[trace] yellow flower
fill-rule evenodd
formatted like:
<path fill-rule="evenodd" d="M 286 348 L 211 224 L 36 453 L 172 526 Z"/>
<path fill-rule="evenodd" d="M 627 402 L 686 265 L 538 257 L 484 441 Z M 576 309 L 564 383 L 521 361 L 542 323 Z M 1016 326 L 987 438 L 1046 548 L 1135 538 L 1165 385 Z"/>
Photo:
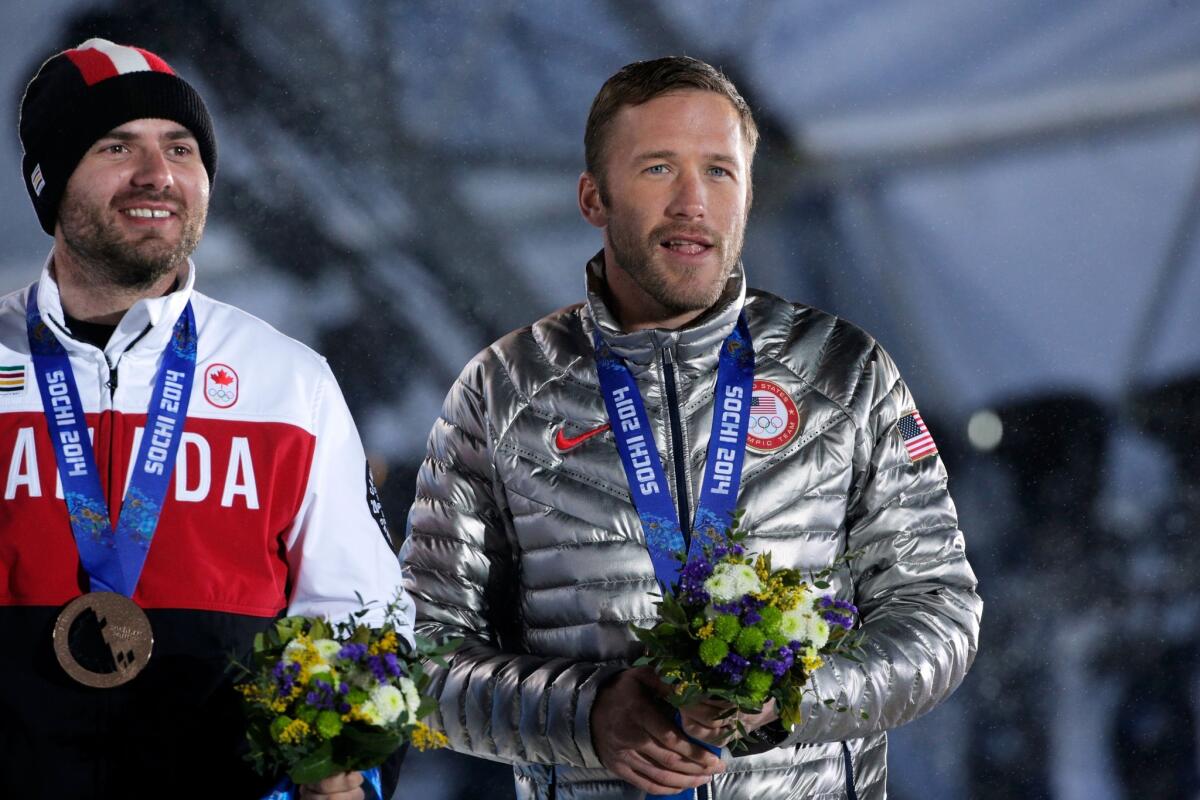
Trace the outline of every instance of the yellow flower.
<path fill-rule="evenodd" d="M 767 584 L 770 578 L 770 574 L 765 556 L 760 554 L 755 560 L 754 567 L 755 572 L 763 584 Z"/>
<path fill-rule="evenodd" d="M 299 693 L 298 687 L 293 689 L 292 693 L 289 697 L 281 698 L 275 695 L 273 690 L 261 688 L 252 684 L 242 684 L 235 688 L 250 702 L 276 712 L 286 711 L 290 701 Z"/>
<path fill-rule="evenodd" d="M 303 739 L 310 731 L 309 725 L 302 720 L 296 719 L 289 723 L 279 735 L 279 741 L 284 744 L 297 743 Z"/>
<path fill-rule="evenodd" d="M 706 639 L 711 638 L 714 634 L 715 625 L 713 620 L 710 620 L 696 632 L 700 639 Z"/>
<path fill-rule="evenodd" d="M 376 642 L 369 646 L 369 653 L 372 655 L 379 655 L 383 653 L 395 653 L 397 646 L 397 637 L 394 631 L 389 631 Z"/>
<path fill-rule="evenodd" d="M 369 724 L 374 724 L 374 707 L 369 700 L 361 704 L 353 704 L 349 712 L 342 716 L 343 722 L 360 721 L 366 722 Z"/>
<path fill-rule="evenodd" d="M 801 657 L 802 665 L 806 673 L 811 674 L 823 666 L 824 662 L 822 658 L 814 652 L 807 652 Z"/>
<path fill-rule="evenodd" d="M 755 594 L 755 598 L 775 607 L 784 612 L 792 610 L 803 603 L 806 595 L 806 589 L 802 586 L 787 586 L 781 577 L 776 576 L 764 582 L 762 591 Z"/>
<path fill-rule="evenodd" d="M 414 747 L 421 751 L 448 746 L 448 739 L 442 732 L 434 730 L 424 723 L 418 723 L 413 730 L 411 737 L 411 741 Z"/>

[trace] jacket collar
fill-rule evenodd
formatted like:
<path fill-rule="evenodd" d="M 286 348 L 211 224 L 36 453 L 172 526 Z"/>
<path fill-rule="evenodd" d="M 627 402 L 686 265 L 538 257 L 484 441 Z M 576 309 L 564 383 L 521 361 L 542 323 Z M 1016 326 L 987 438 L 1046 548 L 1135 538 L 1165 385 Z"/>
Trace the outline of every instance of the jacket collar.
<path fill-rule="evenodd" d="M 744 303 L 746 291 L 743 265 L 738 262 L 721 296 L 714 306 L 688 325 L 678 330 L 650 329 L 627 332 L 622 330 L 604 300 L 604 259 L 602 250 L 588 263 L 586 271 L 587 299 L 583 313 L 585 329 L 590 340 L 593 329 L 598 329 L 602 338 L 616 354 L 620 356 L 635 374 L 653 365 L 663 349 L 670 349 L 678 366 L 688 372 L 698 373 L 715 368 L 721 344 L 735 327 Z"/>
<path fill-rule="evenodd" d="M 115 364 L 123 353 L 136 342 L 140 351 L 144 347 L 149 351 L 156 352 L 167 344 L 176 321 L 191 298 L 195 280 L 195 265 L 189 258 L 182 280 L 175 290 L 164 296 L 139 300 L 125 313 L 105 348 L 104 352 L 110 363 Z M 93 350 L 92 346 L 72 337 L 66 323 L 58 285 L 52 273 L 53 253 L 52 249 L 45 262 L 36 287 L 39 311 L 69 353 Z"/>

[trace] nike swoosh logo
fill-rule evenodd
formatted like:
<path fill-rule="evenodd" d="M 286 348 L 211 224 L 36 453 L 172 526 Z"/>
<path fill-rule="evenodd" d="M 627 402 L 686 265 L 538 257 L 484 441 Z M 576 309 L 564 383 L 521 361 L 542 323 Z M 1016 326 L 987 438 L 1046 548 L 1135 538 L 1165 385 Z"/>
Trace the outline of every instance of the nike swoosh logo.
<path fill-rule="evenodd" d="M 576 447 L 587 440 L 604 432 L 610 429 L 610 424 L 606 423 L 598 427 L 584 432 L 576 436 L 570 437 L 566 435 L 564 429 L 559 429 L 556 434 L 555 441 L 555 445 L 560 452 L 565 452 Z"/>

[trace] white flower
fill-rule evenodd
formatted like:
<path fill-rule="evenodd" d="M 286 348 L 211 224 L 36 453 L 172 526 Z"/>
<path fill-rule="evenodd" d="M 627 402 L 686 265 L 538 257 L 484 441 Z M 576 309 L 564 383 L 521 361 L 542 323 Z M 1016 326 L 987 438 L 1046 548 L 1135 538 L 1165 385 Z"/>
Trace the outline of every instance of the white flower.
<path fill-rule="evenodd" d="M 318 639 L 312 642 L 322 662 L 329 663 L 337 654 L 341 650 L 341 645 L 336 641 L 329 639 Z"/>
<path fill-rule="evenodd" d="M 404 708 L 412 719 L 409 721 L 414 721 L 421 701 L 421 698 L 414 681 L 407 677 L 401 677 L 399 681 L 401 694 L 403 694 Z"/>
<path fill-rule="evenodd" d="M 829 632 L 829 625 L 816 611 L 811 608 L 811 604 L 803 604 L 799 607 L 784 613 L 780 626 L 781 632 L 789 641 L 807 641 L 818 650 L 828 642 Z"/>
<path fill-rule="evenodd" d="M 713 574 L 704 584 L 714 602 L 723 603 L 738 599 L 747 594 L 761 592 L 761 583 L 752 566 L 745 564 L 720 563 L 715 568 Z"/>
<path fill-rule="evenodd" d="M 379 726 L 385 724 L 378 708 L 372 700 L 365 700 L 359 707 L 359 711 L 369 724 Z"/>
<path fill-rule="evenodd" d="M 380 722 L 371 719 L 373 724 L 380 724 L 385 725 L 393 723 L 405 709 L 405 698 L 400 689 L 390 685 L 382 685 L 371 691 L 369 700 L 363 704 L 364 709 L 369 703 L 380 718 Z"/>
<path fill-rule="evenodd" d="M 309 652 L 310 646 L 314 655 L 308 657 L 310 669 L 315 672 L 330 666 L 330 662 L 342 647 L 336 642 L 329 639 L 318 639 L 306 643 L 294 638 L 283 648 L 282 657 L 285 661 L 305 663 L 306 659 L 305 653 Z"/>

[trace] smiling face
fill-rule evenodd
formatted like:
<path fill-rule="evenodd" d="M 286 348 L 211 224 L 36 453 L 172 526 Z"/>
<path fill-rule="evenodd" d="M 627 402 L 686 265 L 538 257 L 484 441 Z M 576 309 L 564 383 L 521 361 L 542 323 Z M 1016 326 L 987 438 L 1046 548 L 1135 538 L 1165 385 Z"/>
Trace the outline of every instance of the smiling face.
<path fill-rule="evenodd" d="M 628 331 L 641 327 L 680 327 L 716 303 L 741 253 L 750 198 L 750 151 L 732 102 L 713 91 L 689 90 L 662 95 L 638 105 L 625 106 L 614 116 L 604 155 L 604 197 L 595 176 L 585 172 L 580 181 L 580 206 L 588 221 L 604 230 L 606 273 L 616 315 Z"/>
<path fill-rule="evenodd" d="M 140 118 L 113 129 L 89 148 L 68 181 L 60 204 L 56 232 L 56 260 L 70 261 L 88 281 L 130 289 L 145 289 L 183 264 L 199 242 L 205 224 L 209 194 L 209 181 L 194 135 L 174 121 Z"/>

